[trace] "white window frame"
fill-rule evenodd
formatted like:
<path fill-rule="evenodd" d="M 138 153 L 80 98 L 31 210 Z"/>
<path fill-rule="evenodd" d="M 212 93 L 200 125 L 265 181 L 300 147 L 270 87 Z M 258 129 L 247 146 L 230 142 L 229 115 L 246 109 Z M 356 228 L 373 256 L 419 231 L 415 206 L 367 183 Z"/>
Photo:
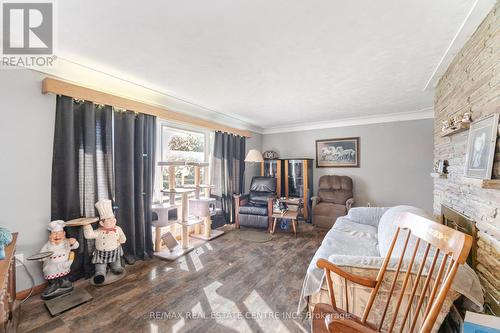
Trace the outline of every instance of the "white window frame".
<path fill-rule="evenodd" d="M 157 141 L 160 150 L 159 151 L 160 155 L 157 156 L 162 157 L 163 147 L 163 141 L 162 137 L 163 131 L 163 127 L 166 127 L 175 130 L 190 132 L 204 135 L 204 162 L 209 162 L 210 156 L 210 150 L 209 152 L 210 144 L 210 130 L 198 127 L 186 125 L 170 122 L 166 120 L 158 120 L 158 126 L 157 133 L 159 133 Z"/>
<path fill-rule="evenodd" d="M 212 131 L 205 128 L 181 124 L 158 118 L 157 123 L 156 153 L 156 164 L 160 162 L 163 156 L 163 128 L 165 127 L 176 130 L 192 132 L 204 135 L 204 162 L 209 162 L 209 167 L 204 171 L 203 184 L 209 184 L 212 160 L 211 156 L 212 145 L 211 138 L 213 138 Z M 162 188 L 160 188 L 162 183 L 161 174 L 161 167 L 156 165 L 157 169 L 155 173 L 155 191 L 154 199 L 156 202 L 161 201 L 163 197 L 161 192 Z"/>

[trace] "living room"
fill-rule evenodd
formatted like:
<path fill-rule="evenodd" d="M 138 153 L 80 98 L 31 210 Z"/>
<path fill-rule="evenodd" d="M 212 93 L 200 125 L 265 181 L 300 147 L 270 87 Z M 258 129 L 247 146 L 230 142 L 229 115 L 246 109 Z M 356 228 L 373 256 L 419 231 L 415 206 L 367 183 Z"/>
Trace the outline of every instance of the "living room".
<path fill-rule="evenodd" d="M 42 1 L 34 3 L 2 1 L 2 61 L 0 65 L 1 108 L 0 143 L 5 161 L 1 164 L 0 272 L 0 332 L 143 332 L 474 332 L 473 327 L 496 333 L 500 328 L 500 264 L 500 148 L 498 132 L 500 105 L 500 2 L 491 0 L 347 2 L 215 1 L 209 4 L 168 1 L 146 5 L 127 1 Z"/>

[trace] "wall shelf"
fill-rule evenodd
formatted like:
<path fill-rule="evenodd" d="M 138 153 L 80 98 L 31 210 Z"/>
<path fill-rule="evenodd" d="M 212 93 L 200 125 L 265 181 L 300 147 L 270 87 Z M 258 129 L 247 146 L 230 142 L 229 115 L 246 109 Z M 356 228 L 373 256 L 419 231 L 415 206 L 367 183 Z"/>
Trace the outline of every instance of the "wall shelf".
<path fill-rule="evenodd" d="M 482 183 L 482 188 L 489 189 L 500 189 L 500 179 L 493 179 L 491 180 L 483 180 Z"/>
<path fill-rule="evenodd" d="M 500 189 L 500 179 L 477 179 L 465 177 L 463 177 L 463 181 L 466 183 L 486 189 Z"/>
<path fill-rule="evenodd" d="M 466 131 L 470 128 L 470 123 L 466 123 L 460 122 L 455 129 L 449 129 L 441 133 L 440 136 L 443 137 L 450 136 L 461 132 Z"/>
<path fill-rule="evenodd" d="M 444 173 L 431 172 L 433 173 L 429 174 L 432 176 L 430 177 L 437 178 L 448 178 L 448 174 Z"/>

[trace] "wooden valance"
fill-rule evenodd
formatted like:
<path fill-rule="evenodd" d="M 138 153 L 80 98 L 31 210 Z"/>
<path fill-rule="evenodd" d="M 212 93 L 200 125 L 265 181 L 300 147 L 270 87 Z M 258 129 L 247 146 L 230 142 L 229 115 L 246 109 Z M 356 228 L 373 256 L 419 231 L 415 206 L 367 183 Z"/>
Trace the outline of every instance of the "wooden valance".
<path fill-rule="evenodd" d="M 225 132 L 246 137 L 252 136 L 250 131 L 231 127 L 211 121 L 195 117 L 137 101 L 102 92 L 63 81 L 51 78 L 45 78 L 42 82 L 42 94 L 52 93 L 89 101 L 100 104 L 110 105 L 111 106 L 141 113 L 157 116 L 158 118 L 209 129 L 212 130 Z"/>

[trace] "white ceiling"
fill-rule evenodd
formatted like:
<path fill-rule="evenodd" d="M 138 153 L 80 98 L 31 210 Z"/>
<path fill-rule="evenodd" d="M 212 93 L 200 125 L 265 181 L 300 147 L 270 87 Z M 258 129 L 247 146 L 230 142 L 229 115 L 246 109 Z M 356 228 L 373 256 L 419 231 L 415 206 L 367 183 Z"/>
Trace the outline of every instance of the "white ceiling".
<path fill-rule="evenodd" d="M 463 29 L 470 35 L 494 2 L 482 0 L 481 14 L 469 25 L 466 20 L 478 5 L 475 0 L 358 0 L 344 1 L 322 0 L 296 1 L 284 0 L 139 1 L 109 0 L 66 0 L 57 2 L 57 55 L 63 59 L 182 100 L 203 110 L 227 115 L 266 130 L 286 126 L 295 126 L 307 123 L 428 111 L 433 104 L 433 85 L 449 61 L 450 55 L 464 44 Z"/>

